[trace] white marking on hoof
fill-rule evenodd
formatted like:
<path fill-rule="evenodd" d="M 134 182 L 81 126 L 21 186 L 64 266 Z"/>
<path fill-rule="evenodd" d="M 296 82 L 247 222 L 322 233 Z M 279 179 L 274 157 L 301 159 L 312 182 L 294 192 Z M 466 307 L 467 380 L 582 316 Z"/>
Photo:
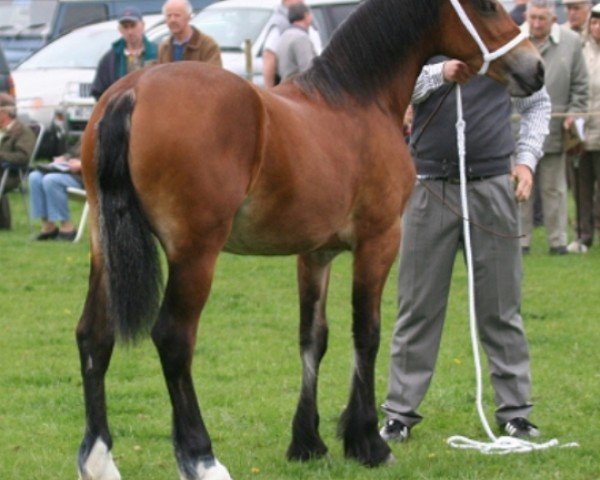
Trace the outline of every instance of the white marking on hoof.
<path fill-rule="evenodd" d="M 113 460 L 112 455 L 107 446 L 99 437 L 95 443 L 83 467 L 82 471 L 79 472 L 79 480 L 121 480 L 121 476 Z"/>
<path fill-rule="evenodd" d="M 384 465 L 389 466 L 395 465 L 397 461 L 395 457 L 392 453 L 390 453 L 384 463 Z"/>
<path fill-rule="evenodd" d="M 196 467 L 197 480 L 233 480 L 225 466 L 224 466 L 215 458 L 214 460 L 204 461 L 199 461 Z M 185 474 L 180 474 L 181 480 L 194 480 L 188 478 Z"/>

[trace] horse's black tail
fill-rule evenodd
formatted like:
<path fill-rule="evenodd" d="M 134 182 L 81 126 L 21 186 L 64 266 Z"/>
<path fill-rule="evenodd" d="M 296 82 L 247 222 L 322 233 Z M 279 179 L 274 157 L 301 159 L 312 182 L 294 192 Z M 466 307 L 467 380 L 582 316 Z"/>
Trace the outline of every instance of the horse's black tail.
<path fill-rule="evenodd" d="M 108 314 L 117 335 L 124 341 L 135 340 L 139 333 L 147 331 L 155 320 L 158 310 L 162 287 L 160 261 L 155 240 L 148 221 L 139 202 L 131 178 L 129 166 L 129 137 L 132 113 L 135 105 L 134 91 L 127 91 L 110 100 L 98 129 L 96 152 L 99 207 L 100 240 L 107 274 Z"/>

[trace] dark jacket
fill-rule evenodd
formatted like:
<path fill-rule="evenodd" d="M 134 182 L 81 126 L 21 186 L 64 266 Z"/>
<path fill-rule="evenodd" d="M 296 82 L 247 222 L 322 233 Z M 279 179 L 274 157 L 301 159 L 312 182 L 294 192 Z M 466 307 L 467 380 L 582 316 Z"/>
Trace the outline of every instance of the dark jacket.
<path fill-rule="evenodd" d="M 12 165 L 23 167 L 27 166 L 34 148 L 36 139 L 35 135 L 30 128 L 16 118 L 10 129 L 5 133 L 0 142 L 0 161 L 3 165 L 6 161 Z"/>
<path fill-rule="evenodd" d="M 91 93 L 96 100 L 117 80 L 127 74 L 127 66 L 125 52 L 125 40 L 122 38 L 113 43 L 111 49 L 103 55 L 98 65 L 95 77 L 92 84 Z M 145 36 L 143 37 L 144 51 L 144 65 L 149 64 L 156 60 L 158 51 L 157 46 L 151 42 Z"/>
<path fill-rule="evenodd" d="M 35 146 L 36 136 L 30 128 L 17 119 L 16 119 L 9 130 L 6 132 L 0 141 L 0 177 L 3 173 L 5 166 L 25 167 L 29 164 L 32 153 Z M 15 170 L 10 172 L 6 186 L 7 191 L 18 187 L 18 171 Z"/>

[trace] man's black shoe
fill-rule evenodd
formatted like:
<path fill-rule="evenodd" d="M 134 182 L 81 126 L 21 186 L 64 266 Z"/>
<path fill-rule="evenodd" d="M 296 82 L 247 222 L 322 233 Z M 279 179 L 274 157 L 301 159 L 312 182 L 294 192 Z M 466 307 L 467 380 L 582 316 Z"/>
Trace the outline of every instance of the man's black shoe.
<path fill-rule="evenodd" d="M 404 442 L 408 438 L 410 434 L 410 428 L 400 421 L 398 420 L 391 419 L 386 421 L 384 425 L 380 430 L 380 436 L 386 441 Z"/>
<path fill-rule="evenodd" d="M 504 426 L 504 430 L 509 436 L 518 438 L 537 437 L 541 434 L 537 426 L 528 421 L 526 418 L 520 417 L 516 417 L 507 422 Z"/>

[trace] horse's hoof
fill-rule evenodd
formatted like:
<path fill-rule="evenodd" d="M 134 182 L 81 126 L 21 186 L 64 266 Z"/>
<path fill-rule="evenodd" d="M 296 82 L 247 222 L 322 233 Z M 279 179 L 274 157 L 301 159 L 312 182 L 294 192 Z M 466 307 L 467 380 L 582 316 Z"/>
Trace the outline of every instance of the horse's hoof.
<path fill-rule="evenodd" d="M 81 466 L 79 472 L 79 480 L 121 480 L 121 476 L 113 460 L 112 455 L 106 444 L 98 437 L 85 462 Z"/>
<path fill-rule="evenodd" d="M 389 466 L 394 465 L 397 461 L 395 457 L 392 453 L 390 453 L 384 463 L 384 465 Z"/>
<path fill-rule="evenodd" d="M 288 460 L 293 461 L 307 461 L 315 459 L 319 459 L 327 455 L 328 451 L 326 446 L 319 437 L 318 439 L 313 442 L 309 445 L 300 445 L 294 442 L 289 447 L 286 455 Z"/>
<path fill-rule="evenodd" d="M 180 475 L 181 480 L 232 480 L 232 479 L 226 467 L 224 466 L 215 458 L 210 460 L 199 461 L 196 466 L 195 471 L 195 475 L 193 479 L 184 474 Z"/>

